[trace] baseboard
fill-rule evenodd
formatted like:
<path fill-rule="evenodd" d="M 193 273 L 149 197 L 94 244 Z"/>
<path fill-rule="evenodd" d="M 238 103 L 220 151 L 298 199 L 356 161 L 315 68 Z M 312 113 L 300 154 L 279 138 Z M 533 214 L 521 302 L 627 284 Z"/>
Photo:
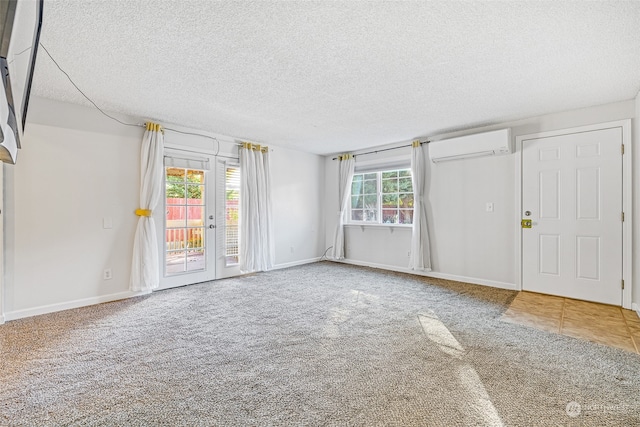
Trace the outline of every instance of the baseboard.
<path fill-rule="evenodd" d="M 53 304 L 15 311 L 5 313 L 4 320 L 9 321 L 44 314 L 65 310 L 83 307 L 102 303 L 115 301 L 148 294 L 150 292 L 136 292 L 126 291 L 123 292 L 100 296 Z"/>
<path fill-rule="evenodd" d="M 438 272 L 413 270 L 406 268 L 388 265 L 367 262 L 348 259 L 343 259 L 341 260 L 331 260 L 332 262 L 336 262 L 362 266 L 411 274 L 428 277 L 438 278 L 455 281 L 480 285 L 511 290 L 517 290 L 516 284 L 489 280 L 443 273 Z"/>
<path fill-rule="evenodd" d="M 87 306 L 129 298 L 137 296 L 149 294 L 151 292 L 136 292 L 127 291 L 118 293 L 82 299 L 60 303 L 9 312 L 5 313 L 4 318 L 0 317 L 0 325 L 5 321 L 9 321 L 44 314 L 70 309 L 78 308 Z M 317 262 L 322 258 L 313 258 L 275 265 L 272 270 L 288 268 L 295 266 Z"/>
<path fill-rule="evenodd" d="M 301 265 L 313 263 L 320 261 L 321 257 L 315 257 L 317 258 L 313 258 L 302 260 L 286 263 L 278 264 L 273 267 L 272 270 L 275 270 L 287 268 Z"/>

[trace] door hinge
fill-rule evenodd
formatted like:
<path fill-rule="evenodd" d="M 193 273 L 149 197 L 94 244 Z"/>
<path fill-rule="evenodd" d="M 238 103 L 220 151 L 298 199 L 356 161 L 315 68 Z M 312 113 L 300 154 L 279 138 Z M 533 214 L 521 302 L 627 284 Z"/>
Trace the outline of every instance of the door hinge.
<path fill-rule="evenodd" d="M 625 147 L 623 143 L 621 146 L 621 154 L 624 155 L 625 151 Z"/>
<path fill-rule="evenodd" d="M 625 215 L 623 211 L 621 214 L 621 219 L 623 223 L 625 220 Z"/>
<path fill-rule="evenodd" d="M 624 281 L 624 280 L 623 278 L 621 281 L 621 286 L 624 291 L 625 286 Z"/>

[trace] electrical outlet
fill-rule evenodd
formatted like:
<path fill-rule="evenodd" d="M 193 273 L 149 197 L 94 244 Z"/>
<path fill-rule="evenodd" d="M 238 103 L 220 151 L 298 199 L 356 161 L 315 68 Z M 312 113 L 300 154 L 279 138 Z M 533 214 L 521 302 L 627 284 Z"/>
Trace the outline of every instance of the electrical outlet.
<path fill-rule="evenodd" d="M 409 250 L 407 253 L 408 258 L 409 257 L 411 256 L 411 252 Z"/>
<path fill-rule="evenodd" d="M 494 204 L 491 202 L 487 202 L 486 205 L 486 212 L 493 212 L 494 210 Z"/>
<path fill-rule="evenodd" d="M 105 269 L 103 273 L 103 278 L 104 280 L 108 280 L 112 279 L 112 271 L 109 267 L 108 269 Z"/>

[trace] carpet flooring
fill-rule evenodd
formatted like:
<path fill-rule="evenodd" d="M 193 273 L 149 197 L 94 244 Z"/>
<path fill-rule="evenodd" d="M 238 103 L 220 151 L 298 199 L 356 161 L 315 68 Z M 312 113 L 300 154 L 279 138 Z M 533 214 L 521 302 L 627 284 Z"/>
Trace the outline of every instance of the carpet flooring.
<path fill-rule="evenodd" d="M 624 351 L 499 320 L 516 292 L 325 262 L 157 292 L 152 295 L 13 321 L 0 326 L 0 425 L 17 426 L 141 426 L 152 425 L 185 426 L 465 426 L 469 425 L 540 426 L 562 425 L 627 426 L 640 425 L 640 356 Z"/>

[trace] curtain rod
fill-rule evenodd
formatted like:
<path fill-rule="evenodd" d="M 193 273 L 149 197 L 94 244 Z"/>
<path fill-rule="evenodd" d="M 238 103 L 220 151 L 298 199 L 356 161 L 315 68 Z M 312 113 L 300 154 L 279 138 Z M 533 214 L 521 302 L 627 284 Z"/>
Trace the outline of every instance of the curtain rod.
<path fill-rule="evenodd" d="M 208 155 L 216 157 L 220 157 L 233 160 L 239 160 L 239 156 L 230 156 L 219 154 L 209 153 L 203 152 L 194 148 L 189 149 L 193 147 L 188 147 L 178 146 L 171 144 L 166 144 L 165 147 L 171 150 L 190 152 L 191 153 Z"/>
<path fill-rule="evenodd" d="M 371 154 L 376 154 L 382 152 L 399 149 L 401 148 L 412 147 L 412 142 L 411 144 L 395 147 L 378 150 L 363 153 L 357 154 L 358 155 L 354 154 L 353 155 L 354 158 L 358 156 L 366 155 Z M 431 141 L 422 141 L 421 140 L 420 145 L 427 144 Z M 337 160 L 338 158 L 339 157 L 335 157 L 331 159 L 333 160 Z"/>

